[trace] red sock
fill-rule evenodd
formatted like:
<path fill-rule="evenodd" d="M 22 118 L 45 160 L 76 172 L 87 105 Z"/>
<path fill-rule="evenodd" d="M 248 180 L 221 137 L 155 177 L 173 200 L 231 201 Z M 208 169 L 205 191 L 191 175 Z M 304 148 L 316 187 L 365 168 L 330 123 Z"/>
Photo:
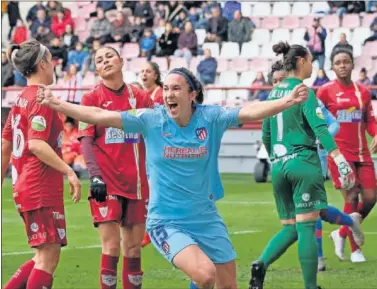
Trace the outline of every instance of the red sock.
<path fill-rule="evenodd" d="M 119 259 L 119 257 L 115 257 L 103 254 L 102 255 L 101 260 L 101 264 L 100 279 L 101 289 L 114 289 L 116 288 L 117 280 L 117 266 Z"/>
<path fill-rule="evenodd" d="M 124 257 L 123 260 L 123 269 L 122 273 L 123 289 L 141 289 L 142 285 L 142 281 L 143 273 L 141 269 L 141 259 L 139 258 L 130 258 Z"/>
<path fill-rule="evenodd" d="M 340 236 L 345 239 L 350 231 L 347 225 L 346 227 L 345 225 L 340 228 L 339 233 Z M 351 203 L 346 202 L 344 206 L 344 208 L 343 212 L 347 214 L 349 214 L 353 212 L 353 204 Z"/>
<path fill-rule="evenodd" d="M 53 280 L 53 276 L 50 274 L 44 271 L 37 269 L 33 269 L 29 277 L 26 287 L 26 289 L 50 289 L 52 288 Z"/>
<path fill-rule="evenodd" d="M 27 282 L 30 274 L 34 267 L 35 262 L 32 260 L 30 260 L 25 263 L 18 269 L 17 270 L 5 286 L 4 289 L 21 289 L 25 288 Z"/>
<path fill-rule="evenodd" d="M 348 230 L 348 236 L 351 248 L 351 251 L 352 253 L 359 249 L 359 246 L 355 243 L 353 235 L 351 230 Z"/>
<path fill-rule="evenodd" d="M 357 212 L 360 213 L 363 207 L 363 203 L 361 202 L 359 202 L 357 206 Z"/>

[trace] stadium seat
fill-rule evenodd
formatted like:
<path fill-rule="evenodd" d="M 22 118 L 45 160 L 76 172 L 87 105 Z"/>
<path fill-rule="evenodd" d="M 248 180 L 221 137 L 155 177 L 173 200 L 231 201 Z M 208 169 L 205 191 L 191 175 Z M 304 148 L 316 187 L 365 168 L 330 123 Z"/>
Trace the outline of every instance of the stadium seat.
<path fill-rule="evenodd" d="M 251 58 L 258 57 L 259 55 L 259 48 L 258 44 L 257 44 L 253 42 L 246 42 L 248 43 L 243 43 L 241 51 L 241 55 L 239 56 L 246 58 Z"/>
<path fill-rule="evenodd" d="M 221 57 L 229 59 L 231 58 L 238 57 L 240 53 L 240 48 L 238 43 L 234 42 L 223 42 L 222 45 L 220 56 Z"/>
<path fill-rule="evenodd" d="M 338 41 L 334 43 L 332 40 L 331 35 L 330 36 L 326 38 L 325 43 L 325 53 L 326 57 L 330 57 L 333 47 L 340 41 Z"/>
<path fill-rule="evenodd" d="M 339 42 L 341 32 L 346 34 L 346 38 L 350 43 L 351 37 L 351 33 L 349 28 L 345 28 L 341 27 L 343 28 L 337 28 L 333 30 L 331 37 L 333 43 L 335 44 Z"/>
<path fill-rule="evenodd" d="M 260 28 L 261 26 L 261 18 L 257 17 L 250 17 L 251 20 L 254 24 L 256 28 Z"/>
<path fill-rule="evenodd" d="M 229 69 L 230 71 L 241 72 L 247 71 L 249 68 L 249 62 L 244 58 L 234 58 L 230 60 L 229 65 Z"/>
<path fill-rule="evenodd" d="M 205 93 L 204 104 L 221 105 L 225 102 L 226 98 L 226 94 L 224 90 L 216 89 L 207 89 Z"/>
<path fill-rule="evenodd" d="M 291 29 L 293 30 L 299 28 L 300 22 L 299 23 L 299 18 L 294 16 L 285 16 L 282 20 L 281 26 L 282 28 Z"/>
<path fill-rule="evenodd" d="M 158 64 L 159 68 L 161 72 L 165 72 L 168 71 L 168 63 L 167 58 L 163 57 L 157 57 L 153 56 L 151 60 L 157 64 Z"/>
<path fill-rule="evenodd" d="M 265 29 L 256 29 L 253 31 L 252 38 L 252 42 L 259 45 L 260 45 L 271 42 L 270 41 L 270 34 L 269 30 Z"/>
<path fill-rule="evenodd" d="M 358 44 L 353 43 L 353 55 L 354 57 L 358 57 L 362 55 L 363 49 L 362 45 L 357 43 Z"/>
<path fill-rule="evenodd" d="M 251 86 L 251 85 L 254 80 L 256 76 L 256 72 L 254 71 L 249 71 L 251 70 L 243 72 L 242 72 L 240 77 L 239 80 L 239 86 L 246 87 Z"/>
<path fill-rule="evenodd" d="M 137 43 L 126 43 L 123 47 L 122 53 L 122 57 L 126 59 L 130 59 L 135 58 L 139 56 L 140 52 L 139 44 Z"/>
<path fill-rule="evenodd" d="M 227 96 L 226 101 L 230 103 L 237 103 L 241 104 L 248 100 L 248 99 L 250 92 L 249 90 L 245 89 L 232 89 L 227 91 Z"/>
<path fill-rule="evenodd" d="M 266 72 L 270 70 L 269 63 L 266 58 L 258 57 L 260 58 L 255 58 L 251 60 L 250 65 L 250 70 L 256 72 Z"/>
<path fill-rule="evenodd" d="M 188 68 L 188 64 L 186 60 L 184 59 L 186 58 L 180 57 L 171 57 L 171 60 L 169 69 L 171 70 L 171 69 L 183 67 Z"/>
<path fill-rule="evenodd" d="M 312 15 L 307 15 L 303 17 L 299 20 L 299 27 L 304 28 L 312 27 L 313 19 L 316 18 Z"/>
<path fill-rule="evenodd" d="M 278 17 L 276 16 L 271 16 L 267 17 L 264 17 L 262 23 L 262 27 L 260 28 L 272 30 L 275 29 L 279 28 L 280 24 L 280 21 Z"/>
<path fill-rule="evenodd" d="M 373 69 L 373 63 L 370 56 L 366 55 L 365 52 L 365 46 L 364 49 L 362 56 L 355 58 L 355 70 L 359 72 L 361 69 L 362 68 L 366 68 L 364 69 L 369 70 Z M 377 50 L 374 50 L 374 52 L 377 51 Z"/>
<path fill-rule="evenodd" d="M 307 42 L 304 39 L 304 37 L 306 30 L 305 28 L 296 28 L 298 29 L 294 29 L 291 36 L 292 43 L 294 43 L 303 45 Z"/>
<path fill-rule="evenodd" d="M 357 29 L 356 27 L 353 33 L 351 43 L 354 45 L 358 44 L 362 44 L 366 38 L 368 38 L 371 34 L 371 32 L 369 28 L 365 27 L 358 27 Z"/>
<path fill-rule="evenodd" d="M 362 20 L 362 25 L 363 27 L 367 27 L 369 28 L 374 19 L 377 17 L 377 13 L 372 13 L 374 14 L 364 14 L 363 21 Z"/>
<path fill-rule="evenodd" d="M 310 14 L 310 3 L 306 2 L 294 2 L 293 4 L 292 11 L 291 15 L 298 16 L 305 16 Z"/>
<path fill-rule="evenodd" d="M 280 41 L 285 41 L 290 42 L 291 40 L 291 36 L 289 30 L 289 29 L 284 28 L 281 28 L 273 30 L 272 34 L 271 41 L 273 44 L 277 43 Z"/>
<path fill-rule="evenodd" d="M 356 82 L 359 78 L 360 70 L 361 69 L 355 69 L 352 71 L 351 78 L 352 80 Z"/>
<path fill-rule="evenodd" d="M 139 80 L 135 72 L 126 70 L 121 71 L 123 72 L 123 80 L 128 84 L 130 84 L 131 83 Z"/>
<path fill-rule="evenodd" d="M 232 71 L 225 71 L 220 73 L 220 86 L 237 86 L 238 84 L 238 76 L 236 72 Z"/>
<path fill-rule="evenodd" d="M 271 4 L 267 2 L 257 2 L 253 7 L 253 16 L 258 17 L 265 17 L 271 15 Z"/>
<path fill-rule="evenodd" d="M 206 33 L 205 29 L 196 29 L 195 32 L 197 36 L 198 44 L 199 46 L 200 44 L 200 46 L 204 44 L 204 41 L 206 37 Z"/>
<path fill-rule="evenodd" d="M 90 35 L 90 31 L 88 28 L 87 30 L 81 31 L 77 31 L 76 33 L 78 37 L 81 42 L 85 42 L 86 40 Z"/>
<path fill-rule="evenodd" d="M 372 57 L 376 57 L 377 55 L 377 42 L 375 41 L 371 42 L 367 42 L 364 47 L 363 50 L 363 55 L 369 56 Z"/>
<path fill-rule="evenodd" d="M 117 42 L 115 43 L 108 43 L 104 44 L 104 46 L 108 46 L 113 48 L 117 50 L 120 55 L 122 55 L 122 44 L 121 42 Z"/>
<path fill-rule="evenodd" d="M 75 30 L 76 32 L 89 30 L 89 27 L 87 25 L 87 21 L 84 17 L 80 17 L 80 16 L 74 19 L 75 25 Z"/>
<path fill-rule="evenodd" d="M 79 15 L 79 7 L 77 3 L 75 2 L 70 2 L 66 1 L 68 2 L 64 2 L 64 8 L 66 8 L 70 10 L 71 12 L 71 17 L 72 19 L 78 17 Z"/>
<path fill-rule="evenodd" d="M 331 14 L 333 15 L 325 15 L 321 20 L 321 24 L 324 28 L 329 29 L 334 29 L 339 27 L 340 25 L 339 15 L 338 17 L 336 14 Z"/>
<path fill-rule="evenodd" d="M 241 12 L 244 17 L 248 17 L 252 16 L 252 4 L 251 6 L 250 2 L 241 2 Z"/>
<path fill-rule="evenodd" d="M 209 49 L 210 49 L 212 56 L 213 57 L 217 58 L 218 56 L 219 58 L 219 49 L 220 51 L 218 43 L 212 43 L 206 42 L 208 43 L 204 43 L 202 47 L 203 49 L 203 50 L 208 48 Z"/>
<path fill-rule="evenodd" d="M 272 49 L 272 48 L 275 43 L 276 42 L 269 42 L 271 43 L 267 43 L 262 46 L 261 55 L 261 57 L 268 59 L 271 59 L 275 57 L 276 56 Z"/>
<path fill-rule="evenodd" d="M 228 59 L 222 58 L 217 58 L 217 73 L 220 73 L 228 70 Z"/>
<path fill-rule="evenodd" d="M 325 1 L 320 2 L 314 1 L 313 0 L 312 13 L 313 14 L 327 14 L 330 9 L 330 8 L 327 2 Z"/>
<path fill-rule="evenodd" d="M 96 78 L 94 73 L 89 71 L 87 71 L 83 79 L 82 85 L 85 87 L 86 86 L 92 86 L 96 83 L 95 78 Z"/>
<path fill-rule="evenodd" d="M 199 64 L 204 58 L 203 56 L 197 56 L 199 57 L 194 57 L 191 59 L 190 66 L 190 70 L 194 73 L 196 74 L 197 72 L 197 67 Z"/>
<path fill-rule="evenodd" d="M 290 15 L 291 11 L 291 6 L 289 2 L 276 2 L 273 4 L 272 15 L 274 16 L 283 17 L 289 15 Z"/>
<path fill-rule="evenodd" d="M 133 72 L 138 73 L 140 72 L 140 68 L 147 59 L 143 57 L 135 57 L 130 59 L 132 60 L 128 61 L 128 70 Z M 124 48 L 123 51 L 124 53 Z"/>
<path fill-rule="evenodd" d="M 342 27 L 347 28 L 351 28 L 351 29 L 359 27 L 361 23 L 360 22 L 360 18 L 359 14 L 346 14 L 343 16 Z"/>

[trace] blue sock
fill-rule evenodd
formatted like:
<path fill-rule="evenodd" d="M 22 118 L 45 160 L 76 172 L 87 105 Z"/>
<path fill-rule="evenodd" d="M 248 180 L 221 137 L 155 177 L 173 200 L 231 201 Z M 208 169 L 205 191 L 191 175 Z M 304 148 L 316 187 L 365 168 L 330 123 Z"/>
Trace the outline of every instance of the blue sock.
<path fill-rule="evenodd" d="M 199 289 L 194 283 L 191 279 L 190 285 L 190 289 Z"/>
<path fill-rule="evenodd" d="M 322 222 L 321 218 L 318 218 L 316 224 L 316 238 L 318 249 L 318 257 L 323 257 L 322 239 Z"/>
<path fill-rule="evenodd" d="M 334 224 L 342 225 L 351 226 L 353 225 L 353 221 L 351 217 L 349 215 L 342 212 L 338 209 L 337 208 L 332 206 L 328 206 L 326 212 L 326 213 L 323 217 L 322 215 L 322 220 L 329 223 Z"/>

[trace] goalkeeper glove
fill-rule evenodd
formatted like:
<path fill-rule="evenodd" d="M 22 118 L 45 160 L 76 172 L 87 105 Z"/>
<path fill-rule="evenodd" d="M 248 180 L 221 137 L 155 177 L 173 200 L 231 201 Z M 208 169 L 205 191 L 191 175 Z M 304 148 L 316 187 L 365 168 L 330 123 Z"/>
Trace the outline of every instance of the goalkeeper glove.
<path fill-rule="evenodd" d="M 334 161 L 338 168 L 339 176 L 340 174 L 339 180 L 341 184 L 341 187 L 346 190 L 349 190 L 354 187 L 355 183 L 355 175 L 352 169 L 342 154 L 338 154 L 337 156 L 333 158 Z"/>
<path fill-rule="evenodd" d="M 107 191 L 106 185 L 103 180 L 102 177 L 98 176 L 95 176 L 91 178 L 91 182 L 90 187 L 91 198 L 96 200 L 98 202 L 104 202 L 106 201 Z"/>

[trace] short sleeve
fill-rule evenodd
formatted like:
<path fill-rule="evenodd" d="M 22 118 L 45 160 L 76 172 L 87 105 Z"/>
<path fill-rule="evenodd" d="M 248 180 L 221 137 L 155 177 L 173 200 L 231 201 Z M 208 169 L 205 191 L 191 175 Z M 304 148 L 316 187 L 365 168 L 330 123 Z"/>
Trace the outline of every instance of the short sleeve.
<path fill-rule="evenodd" d="M 11 141 L 13 140 L 12 135 L 12 121 L 13 109 L 10 110 L 12 111 L 10 111 L 6 122 L 2 132 L 2 138 L 6 140 Z"/>
<path fill-rule="evenodd" d="M 139 90 L 138 91 L 138 98 L 141 98 L 142 100 L 142 106 L 141 104 L 140 108 L 153 108 L 154 106 L 154 102 L 152 100 L 145 91 Z"/>
<path fill-rule="evenodd" d="M 321 101 L 322 105 L 325 105 L 323 106 L 327 107 L 327 89 L 325 87 L 320 87 L 317 91 L 316 93 L 316 97 Z"/>
<path fill-rule="evenodd" d="M 238 127 L 239 125 L 239 113 L 241 108 L 233 108 L 221 107 L 217 107 L 212 112 L 216 114 L 215 122 L 216 124 L 216 129 L 220 132 L 224 132 L 228 129 L 232 127 Z"/>
<path fill-rule="evenodd" d="M 145 136 L 148 130 L 148 124 L 153 118 L 153 114 L 154 110 L 146 108 L 140 108 L 142 109 L 137 109 L 136 112 L 131 111 L 133 110 L 125 111 L 121 112 L 122 126 L 124 132 L 136 133 L 140 133 L 144 135 Z"/>
<path fill-rule="evenodd" d="M 83 138 L 81 137 L 89 136 L 94 137 L 95 135 L 95 125 L 85 123 L 80 121 L 79 123 L 78 134 L 78 138 Z M 87 94 L 83 96 L 81 103 L 81 105 L 88 106 L 96 106 L 95 102 L 94 102 L 91 94 Z"/>
<path fill-rule="evenodd" d="M 47 142 L 49 138 L 52 129 L 52 123 L 54 116 L 54 111 L 46 106 L 42 106 L 35 101 L 30 104 L 30 110 L 28 116 L 28 139 L 39 139 Z"/>

